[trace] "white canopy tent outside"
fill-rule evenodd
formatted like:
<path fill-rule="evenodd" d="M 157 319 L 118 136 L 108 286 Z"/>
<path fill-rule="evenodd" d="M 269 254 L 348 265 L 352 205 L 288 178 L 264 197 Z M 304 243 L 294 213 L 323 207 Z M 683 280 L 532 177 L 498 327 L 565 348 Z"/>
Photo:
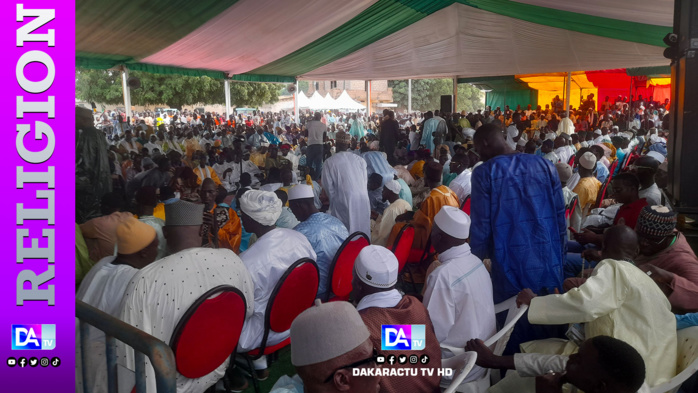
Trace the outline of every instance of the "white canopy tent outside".
<path fill-rule="evenodd" d="M 298 100 L 298 104 L 299 108 L 310 108 L 311 105 L 310 100 L 304 93 L 299 91 L 297 94 Z"/>
<path fill-rule="evenodd" d="M 335 109 L 356 111 L 357 110 L 365 110 L 365 105 L 361 104 L 353 99 L 349 95 L 345 89 L 335 101 Z"/>

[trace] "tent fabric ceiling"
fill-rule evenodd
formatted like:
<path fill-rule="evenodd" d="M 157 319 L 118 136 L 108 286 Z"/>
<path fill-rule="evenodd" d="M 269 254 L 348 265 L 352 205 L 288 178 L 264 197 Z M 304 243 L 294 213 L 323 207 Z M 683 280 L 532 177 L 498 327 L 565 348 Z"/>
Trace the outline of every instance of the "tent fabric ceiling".
<path fill-rule="evenodd" d="M 242 74 L 265 65 L 277 59 L 287 55 L 328 34 L 337 26 L 346 23 L 378 0 L 326 0 L 300 1 L 257 0 L 238 2 L 207 23 L 168 47 L 143 59 L 144 63 L 164 64 L 187 68 L 205 68 L 221 70 L 230 74 Z"/>
<path fill-rule="evenodd" d="M 673 10 L 675 0 L 596 0 L 574 1 L 547 0 L 514 0 L 515 2 L 572 12 L 614 19 L 669 27 L 673 25 L 673 12 L 665 12 L 668 10 Z"/>
<path fill-rule="evenodd" d="M 670 0 L 571 0 L 562 2 L 550 0 L 360 0 L 352 1 L 326 0 L 200 0 L 194 3 L 183 0 L 135 0 L 123 2 L 80 0 L 76 7 L 76 65 L 88 68 L 110 68 L 120 64 L 152 72 L 215 76 L 226 74 L 236 80 L 288 82 L 299 77 L 309 79 L 399 79 L 407 77 L 437 77 L 499 75 L 539 72 L 654 66 L 664 65 L 662 37 L 671 30 L 674 3 Z M 428 37 L 425 26 L 432 28 Z"/>
<path fill-rule="evenodd" d="M 332 63 L 305 74 L 300 78 L 313 80 L 332 79 L 363 79 L 367 76 L 377 79 L 402 79 L 426 77 L 470 77 L 586 70 L 659 65 L 669 62 L 663 56 L 663 47 L 634 43 L 545 26 L 485 11 L 460 4 L 455 4 L 431 15 L 377 42 Z"/>

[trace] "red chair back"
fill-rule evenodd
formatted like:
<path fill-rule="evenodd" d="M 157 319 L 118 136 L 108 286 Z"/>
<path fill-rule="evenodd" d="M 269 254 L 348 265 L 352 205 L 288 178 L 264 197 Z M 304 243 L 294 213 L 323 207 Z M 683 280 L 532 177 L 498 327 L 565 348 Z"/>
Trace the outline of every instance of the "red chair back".
<path fill-rule="evenodd" d="M 243 294 L 236 288 L 226 285 L 222 285 L 210 290 L 200 297 L 196 301 L 185 313 L 178 323 L 169 342 L 175 356 L 177 371 L 183 376 L 193 379 L 202 377 L 212 372 L 235 352 L 244 322 L 246 311 L 246 301 Z"/>
<path fill-rule="evenodd" d="M 471 199 L 469 194 L 465 199 L 461 207 L 462 211 L 469 215 L 470 217 L 471 205 Z"/>
<path fill-rule="evenodd" d="M 259 349 L 253 352 L 261 355 L 265 353 L 268 338 L 270 331 L 277 332 L 283 332 L 289 329 L 294 319 L 301 313 L 312 305 L 316 296 L 319 283 L 319 272 L 316 264 L 311 258 L 302 258 L 291 265 L 277 283 L 269 299 L 265 313 L 265 324 L 263 338 Z"/>
<path fill-rule="evenodd" d="M 330 278 L 326 294 L 326 300 L 332 292 L 338 300 L 347 300 L 352 290 L 353 268 L 356 258 L 361 250 L 371 244 L 367 235 L 361 232 L 354 232 L 344 241 L 336 253 L 330 269 Z"/>
<path fill-rule="evenodd" d="M 611 165 L 609 169 L 609 174 L 610 172 L 608 179 L 610 179 L 613 175 L 616 169 L 619 164 L 619 160 L 615 160 Z"/>
<path fill-rule="evenodd" d="M 574 197 L 570 202 L 566 209 L 565 216 L 566 219 L 569 219 L 574 213 L 578 203 L 578 196 L 574 196 Z"/>
<path fill-rule="evenodd" d="M 595 206 L 593 206 L 597 208 L 600 207 L 606 195 L 608 185 L 611 183 L 612 175 L 613 174 L 611 174 L 602 185 L 597 196 L 597 198 Z"/>
<path fill-rule="evenodd" d="M 397 259 L 399 264 L 398 272 L 401 272 L 407 261 L 410 254 L 411 249 L 414 239 L 415 234 L 414 227 L 408 224 L 403 226 L 396 237 L 391 251 L 393 252 Z"/>
<path fill-rule="evenodd" d="M 312 260 L 308 258 L 303 258 L 291 265 L 287 271 L 277 284 L 270 298 L 267 309 L 266 316 L 269 322 L 267 331 L 283 332 L 289 329 L 294 319 L 303 311 L 311 306 L 316 298 L 319 281 L 319 272 L 316 263 Z"/>

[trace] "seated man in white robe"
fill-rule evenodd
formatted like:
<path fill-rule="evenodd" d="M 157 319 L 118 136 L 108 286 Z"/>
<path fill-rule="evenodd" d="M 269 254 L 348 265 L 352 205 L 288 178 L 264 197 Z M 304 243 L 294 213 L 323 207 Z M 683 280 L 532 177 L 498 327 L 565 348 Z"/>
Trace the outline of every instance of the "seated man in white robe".
<path fill-rule="evenodd" d="M 476 364 L 485 368 L 515 370 L 521 377 L 536 377 L 518 380 L 516 385 L 505 387 L 496 385 L 489 390 L 490 393 L 507 392 L 540 392 L 563 393 L 564 385 L 569 384 L 587 393 L 602 393 L 606 392 L 623 393 L 649 393 L 650 389 L 645 381 L 645 362 L 635 348 L 620 340 L 607 336 L 597 336 L 584 342 L 577 353 L 569 356 L 560 355 L 526 354 L 518 353 L 512 356 L 497 356 L 480 340 L 470 340 L 464 350 L 473 351 L 478 354 Z"/>
<path fill-rule="evenodd" d="M 424 303 L 428 310 L 439 343 L 462 349 L 468 341 L 475 338 L 485 340 L 496 334 L 496 327 L 491 279 L 486 268 L 480 259 L 471 253 L 469 245 L 466 241 L 469 236 L 470 218 L 460 209 L 450 206 L 444 206 L 435 217 L 431 234 L 432 244 L 439 257 L 438 261 L 440 265 L 427 276 Z M 475 366 L 465 381 L 473 381 L 485 377 L 486 370 Z M 454 356 L 448 351 L 442 351 L 444 357 Z"/>
<path fill-rule="evenodd" d="M 447 185 L 457 196 L 461 204 L 464 203 L 465 199 L 470 195 L 472 187 L 471 183 L 472 171 L 469 169 L 470 163 L 468 155 L 462 152 L 457 152 L 451 160 L 450 167 L 450 172 L 458 175 Z"/>
<path fill-rule="evenodd" d="M 594 269 L 593 273 L 583 284 L 561 295 L 536 296 L 531 290 L 525 289 L 518 294 L 517 303 L 530 305 L 528 311 L 528 321 L 533 324 L 551 324 L 584 323 L 584 330 L 574 330 L 576 335 L 588 339 L 601 335 L 607 335 L 624 341 L 636 348 L 644 360 L 647 367 L 646 381 L 651 387 L 675 377 L 677 353 L 676 321 L 667 298 L 650 277 L 631 262 L 639 255 L 638 239 L 634 231 L 628 227 L 619 225 L 609 228 L 604 234 L 602 260 Z M 578 352 L 578 341 L 555 340 L 532 341 L 521 345 L 522 352 L 567 355 Z"/>
<path fill-rule="evenodd" d="M 384 185 L 382 191 L 382 201 L 391 203 L 385 209 L 381 215 L 377 220 L 373 231 L 372 240 L 373 244 L 385 247 L 392 229 L 395 224 L 395 218 L 411 210 L 411 205 L 406 201 L 398 197 L 402 188 L 398 180 L 391 180 Z"/>
<path fill-rule="evenodd" d="M 254 285 L 250 275 L 240 258 L 228 249 L 202 248 L 204 205 L 183 201 L 178 201 L 165 206 L 167 220 L 164 232 L 171 255 L 151 264 L 137 273 L 128 285 L 119 315 L 121 320 L 169 344 L 177 324 L 194 302 L 211 289 L 223 285 L 229 285 L 240 290 L 246 301 L 246 324 L 254 309 Z M 177 374 L 177 393 L 201 393 L 221 379 L 224 375 L 229 363 L 227 358 L 217 369 L 200 378 L 190 379 Z M 119 363 L 131 370 L 135 370 L 135 362 L 132 348 L 121 345 L 119 349 Z M 154 371 L 146 358 L 146 383 L 148 392 L 156 392 Z M 247 387 L 247 381 L 242 380 L 240 385 L 233 386 L 241 390 Z"/>
<path fill-rule="evenodd" d="M 110 315 L 119 318 L 119 307 L 131 279 L 143 268 L 155 261 L 158 251 L 158 240 L 155 229 L 149 225 L 131 217 L 121 222 L 116 229 L 117 248 L 118 252 L 116 256 L 105 257 L 92 267 L 81 283 L 76 298 Z M 93 392 L 100 393 L 107 391 L 106 375 L 106 357 L 104 333 L 100 330 L 90 326 L 88 333 L 89 346 L 85 349 L 88 362 L 82 367 L 87 374 L 87 382 Z M 76 330 L 76 342 L 80 343 L 78 330 Z"/>
<path fill-rule="evenodd" d="M 258 348 L 261 344 L 264 332 L 264 324 L 266 308 L 271 294 L 280 278 L 293 263 L 303 258 L 309 258 L 315 261 L 316 255 L 308 240 L 300 233 L 290 229 L 276 227 L 275 224 L 281 213 L 282 203 L 275 193 L 263 191 L 251 190 L 244 193 L 240 199 L 241 220 L 245 230 L 257 236 L 257 241 L 248 249 L 239 256 L 249 271 L 255 286 L 255 307 L 253 316 L 245 323 L 238 346 L 238 352 L 246 352 Z M 260 381 L 266 379 L 269 375 L 266 362 L 266 357 L 262 357 L 253 363 Z M 284 332 L 270 332 L 268 337 L 267 346 L 274 346 L 289 337 L 289 331 Z"/>

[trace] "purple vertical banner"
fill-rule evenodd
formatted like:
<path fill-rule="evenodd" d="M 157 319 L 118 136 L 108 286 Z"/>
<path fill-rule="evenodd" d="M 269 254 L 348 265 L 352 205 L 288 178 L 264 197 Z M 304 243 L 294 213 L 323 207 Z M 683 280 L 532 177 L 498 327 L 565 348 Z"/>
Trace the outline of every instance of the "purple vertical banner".
<path fill-rule="evenodd" d="M 3 54 L 0 70 L 2 91 L 0 107 L 5 110 L 5 128 L 0 143 L 6 177 L 0 184 L 2 196 L 0 226 L 4 257 L 0 285 L 0 377 L 2 392 L 75 392 L 75 180 L 74 175 L 75 115 L 75 3 L 71 0 L 10 0 L 0 2 L 0 48 Z"/>

